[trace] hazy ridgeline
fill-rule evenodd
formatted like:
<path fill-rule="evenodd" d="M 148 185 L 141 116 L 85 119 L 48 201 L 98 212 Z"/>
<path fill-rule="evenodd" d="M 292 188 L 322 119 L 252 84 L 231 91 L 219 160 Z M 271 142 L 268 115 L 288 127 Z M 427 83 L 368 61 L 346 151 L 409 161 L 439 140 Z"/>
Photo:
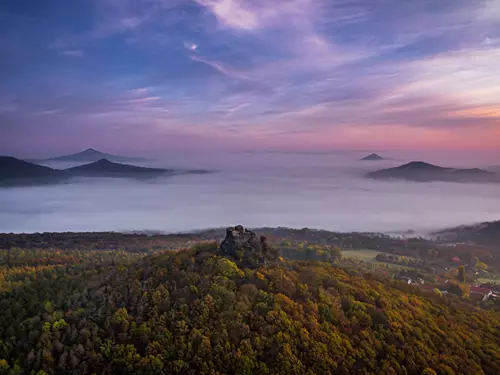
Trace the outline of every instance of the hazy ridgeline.
<path fill-rule="evenodd" d="M 381 153 L 391 159 L 373 162 L 358 161 L 366 153 L 346 152 L 327 154 L 306 154 L 262 153 L 167 155 L 142 165 L 155 167 L 204 168 L 214 170 L 213 174 L 175 176 L 156 179 L 145 182 L 126 179 L 80 179 L 70 184 L 0 189 L 0 232 L 136 230 L 184 231 L 217 226 L 226 226 L 238 221 L 248 226 L 282 226 L 319 228 L 338 231 L 379 231 L 390 232 L 411 229 L 421 231 L 468 223 L 498 219 L 500 212 L 500 189 L 494 184 L 420 183 L 396 181 L 375 181 L 362 177 L 368 171 L 395 166 L 410 160 L 423 160 L 444 166 L 461 167 L 491 167 L 500 164 L 492 155 L 462 155 L 413 153 Z M 48 165 L 57 168 L 65 168 L 76 164 L 54 163 Z"/>

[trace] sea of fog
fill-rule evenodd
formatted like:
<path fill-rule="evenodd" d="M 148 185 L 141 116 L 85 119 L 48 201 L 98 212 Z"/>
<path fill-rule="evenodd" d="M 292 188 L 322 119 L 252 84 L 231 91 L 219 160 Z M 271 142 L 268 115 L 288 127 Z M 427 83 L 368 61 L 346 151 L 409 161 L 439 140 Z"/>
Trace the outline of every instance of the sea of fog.
<path fill-rule="evenodd" d="M 387 153 L 391 159 L 378 162 L 359 161 L 367 153 L 351 152 L 327 154 L 259 153 L 222 153 L 187 155 L 167 155 L 143 165 L 173 168 L 205 168 L 215 171 L 211 174 L 164 177 L 146 182 L 126 179 L 81 179 L 69 184 L 46 186 L 7 188 L 0 188 L 0 232 L 87 231 L 114 231 L 147 230 L 170 232 L 187 231 L 240 224 L 250 227 L 272 226 L 305 227 L 341 231 L 372 231 L 394 233 L 411 229 L 419 233 L 451 226 L 500 219 L 500 187 L 494 184 L 420 183 L 397 181 L 375 181 L 362 177 L 368 171 L 399 165 L 410 160 L 423 160 L 446 166 L 467 167 L 486 167 L 500 164 L 489 158 L 471 158 L 465 155 L 435 154 L 418 155 Z M 52 167 L 63 168 L 71 165 L 51 164 Z"/>

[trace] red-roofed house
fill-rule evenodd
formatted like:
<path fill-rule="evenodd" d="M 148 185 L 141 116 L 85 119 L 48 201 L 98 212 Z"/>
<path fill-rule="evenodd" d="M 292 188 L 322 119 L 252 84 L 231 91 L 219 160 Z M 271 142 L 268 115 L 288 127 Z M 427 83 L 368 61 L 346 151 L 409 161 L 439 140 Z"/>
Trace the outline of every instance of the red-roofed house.
<path fill-rule="evenodd" d="M 478 286 L 471 286 L 470 289 L 470 297 L 477 300 L 486 301 L 493 294 L 491 289 Z"/>
<path fill-rule="evenodd" d="M 480 285 L 482 288 L 486 288 L 491 289 L 494 294 L 500 294 L 500 286 L 499 284 L 489 283 L 484 283 Z"/>

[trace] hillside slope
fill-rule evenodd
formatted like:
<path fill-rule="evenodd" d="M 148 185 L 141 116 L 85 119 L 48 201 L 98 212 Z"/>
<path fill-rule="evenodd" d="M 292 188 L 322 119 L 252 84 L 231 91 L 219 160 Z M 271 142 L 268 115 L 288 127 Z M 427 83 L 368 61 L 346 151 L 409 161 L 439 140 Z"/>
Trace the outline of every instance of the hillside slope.
<path fill-rule="evenodd" d="M 115 265 L 77 275 L 71 274 L 49 277 L 39 276 L 38 282 L 12 292 L 0 294 L 0 337 L 8 337 L 0 346 L 0 366 L 18 367 L 25 373 L 43 371 L 50 374 L 394 374 L 500 374 L 500 313 L 477 308 L 454 299 L 422 294 L 417 288 L 359 271 L 339 268 L 334 263 L 281 261 L 264 239 L 237 227 L 228 229 L 228 235 L 221 246 L 210 243 L 179 252 L 168 252 L 140 260 L 127 266 Z"/>
<path fill-rule="evenodd" d="M 483 245 L 498 247 L 500 246 L 500 221 L 495 221 L 491 222 L 485 222 L 474 225 L 460 226 L 461 227 L 450 228 L 439 231 L 433 233 L 434 236 L 439 236 L 442 241 L 467 242 Z"/>
<path fill-rule="evenodd" d="M 169 172 L 172 173 L 171 170 L 156 168 L 148 168 L 112 162 L 106 159 L 101 159 L 92 163 L 70 168 L 65 170 L 68 173 L 73 176 L 102 177 L 125 177 L 129 176 L 134 177 L 155 176 L 164 174 Z"/>
<path fill-rule="evenodd" d="M 365 177 L 376 179 L 400 179 L 421 182 L 439 181 L 448 182 L 500 182 L 499 177 L 494 173 L 484 170 L 476 168 L 470 169 L 458 169 L 442 167 L 419 161 L 415 161 L 397 167 L 380 170 L 368 173 Z"/>
<path fill-rule="evenodd" d="M 55 157 L 46 160 L 48 161 L 69 162 L 94 162 L 104 158 L 116 162 L 125 162 L 144 161 L 148 159 L 141 158 L 127 157 L 109 154 L 90 148 L 83 151 L 77 153 Z"/>
<path fill-rule="evenodd" d="M 59 182 L 66 177 L 66 174 L 62 171 L 24 161 L 13 157 L 5 156 L 0 156 L 0 185 L 15 185 L 20 184 L 24 185 Z"/>

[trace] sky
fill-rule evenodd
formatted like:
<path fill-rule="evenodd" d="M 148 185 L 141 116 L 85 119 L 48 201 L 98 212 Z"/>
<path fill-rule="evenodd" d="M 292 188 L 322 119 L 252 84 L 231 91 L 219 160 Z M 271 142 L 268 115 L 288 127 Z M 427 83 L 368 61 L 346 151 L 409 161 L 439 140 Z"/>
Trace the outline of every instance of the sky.
<path fill-rule="evenodd" d="M 134 154 L 158 152 L 166 150 L 278 150 L 295 151 L 436 149 L 465 150 L 500 150 L 500 0 L 70 0 L 2 0 L 0 4 L 0 154 L 35 156 L 72 152 L 91 147 L 106 151 Z"/>

